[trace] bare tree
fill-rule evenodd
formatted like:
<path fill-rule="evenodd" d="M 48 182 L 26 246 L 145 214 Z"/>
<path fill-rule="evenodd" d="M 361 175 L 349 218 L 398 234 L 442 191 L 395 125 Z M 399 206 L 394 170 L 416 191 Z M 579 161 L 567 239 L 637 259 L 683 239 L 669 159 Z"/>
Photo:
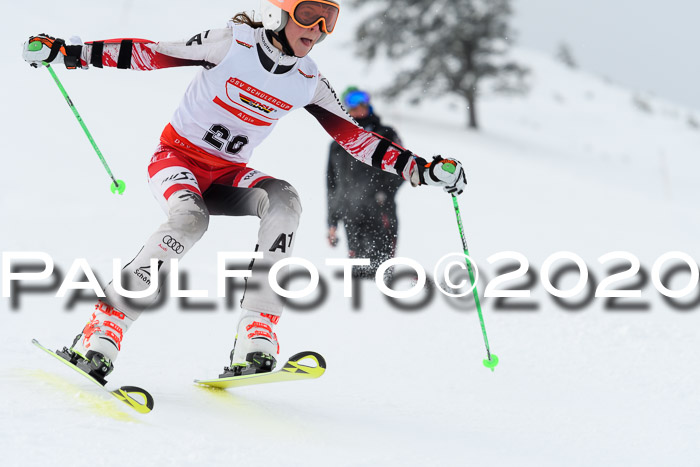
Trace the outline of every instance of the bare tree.
<path fill-rule="evenodd" d="M 386 91 L 387 97 L 395 97 L 411 89 L 419 89 L 417 100 L 433 95 L 454 94 L 461 96 L 466 100 L 468 112 L 468 127 L 478 129 L 476 102 L 482 80 L 492 79 L 495 92 L 525 92 L 524 78 L 528 69 L 504 57 L 513 39 L 508 22 L 511 12 L 510 0 L 351 0 L 352 4 L 359 7 L 372 5 L 374 12 L 367 17 L 356 31 L 358 54 L 371 61 L 381 52 L 393 59 L 401 59 L 411 56 L 417 58 L 413 66 L 398 72 L 393 83 Z"/>
<path fill-rule="evenodd" d="M 568 67 L 574 69 L 578 67 L 577 63 L 573 56 L 571 49 L 566 42 L 561 42 L 558 46 L 556 54 L 557 59 Z"/>

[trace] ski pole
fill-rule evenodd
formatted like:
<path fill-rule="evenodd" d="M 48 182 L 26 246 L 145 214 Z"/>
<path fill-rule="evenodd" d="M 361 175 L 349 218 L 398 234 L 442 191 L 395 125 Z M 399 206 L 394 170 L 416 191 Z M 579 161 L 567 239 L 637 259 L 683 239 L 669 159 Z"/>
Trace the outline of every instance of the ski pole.
<path fill-rule="evenodd" d="M 452 194 L 452 199 L 463 247 L 468 272 L 478 315 L 480 322 L 487 355 L 487 359 L 483 359 L 483 365 L 488 368 L 493 372 L 499 361 L 498 357 L 490 352 L 490 349 L 485 326 L 477 289 L 471 264 L 469 254 L 468 247 L 465 236 L 458 203 L 456 195 Z"/>
<path fill-rule="evenodd" d="M 52 67 L 46 62 L 41 62 L 47 68 L 62 94 L 82 128 L 88 139 L 92 145 L 113 183 L 110 187 L 112 193 L 117 193 L 121 195 L 125 190 L 125 183 L 121 180 L 117 180 L 112 173 L 106 161 L 96 143 L 66 91 Z M 39 51 L 43 46 L 41 42 L 37 41 L 30 44 L 28 49 L 31 51 Z"/>

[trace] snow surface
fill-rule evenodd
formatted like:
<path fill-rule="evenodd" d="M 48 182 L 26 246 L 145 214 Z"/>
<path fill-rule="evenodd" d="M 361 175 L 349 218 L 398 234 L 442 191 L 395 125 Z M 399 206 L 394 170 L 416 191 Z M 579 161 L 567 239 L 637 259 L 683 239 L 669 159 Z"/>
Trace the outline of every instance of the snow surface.
<path fill-rule="evenodd" d="M 111 382 L 144 386 L 156 397 L 155 411 L 143 417 L 132 413 L 31 346 L 32 337 L 53 348 L 69 344 L 91 313 L 91 299 L 71 304 L 49 292 L 21 293 L 17 307 L 6 297 L 0 303 L 0 449 L 2 466 L 79 465 L 485 465 L 502 466 L 699 465 L 699 307 L 684 311 L 670 307 L 648 281 L 641 289 L 647 311 L 609 311 L 601 297 L 575 312 L 558 305 L 537 280 L 529 301 L 539 308 L 533 311 L 497 311 L 494 298 L 482 300 L 491 347 L 502 361 L 493 374 L 481 365 L 485 347 L 471 301 L 449 302 L 441 295 L 411 313 L 393 308 L 371 283 L 361 283 L 361 306 L 355 308 L 324 258 L 344 256 L 344 243 L 335 251 L 325 244 L 325 168 L 328 137 L 309 115 L 299 112 L 283 121 L 257 152 L 251 166 L 289 181 L 299 189 L 305 209 L 294 253 L 315 263 L 328 283 L 328 299 L 309 311 L 287 310 L 278 327 L 283 357 L 308 348 L 325 355 L 329 371 L 319 380 L 221 392 L 198 388 L 191 379 L 214 376 L 226 362 L 236 329 L 238 294 L 230 307 L 217 298 L 192 300 L 213 305 L 211 311 L 183 311 L 174 300 L 145 316 L 130 330 Z M 609 251 L 626 250 L 636 254 L 647 272 L 666 251 L 682 251 L 697 259 L 700 230 L 697 214 L 700 132 L 687 123 L 700 113 L 630 90 L 581 71 L 568 70 L 540 53 L 518 49 L 514 54 L 533 69 L 528 97 L 484 96 L 480 104 L 481 133 L 466 131 L 464 104 L 450 97 L 414 105 L 375 98 L 376 111 L 399 130 L 408 148 L 426 157 L 439 152 L 461 158 L 468 171 L 469 187 L 460 200 L 470 250 L 488 279 L 505 263 L 487 264 L 486 257 L 511 249 L 525 254 L 536 274 L 548 255 L 565 249 L 583 257 L 598 282 L 610 272 L 597 259 Z M 235 12 L 258 3 L 210 1 L 205 8 L 183 1 L 73 1 L 70 7 L 38 0 L 29 11 L 19 2 L 7 4 L 1 22 L 7 44 L 0 51 L 4 68 L 2 134 L 5 146 L 0 209 L 3 214 L 2 251 L 49 252 L 64 275 L 75 258 L 86 258 L 100 278 L 109 279 L 112 258 L 130 259 L 164 217 L 146 185 L 145 165 L 195 69 L 177 69 L 146 73 L 107 70 L 57 71 L 116 175 L 128 183 L 124 197 L 111 195 L 107 177 L 46 71 L 29 68 L 20 58 L 20 43 L 31 34 L 45 31 L 64 38 L 79 33 L 86 40 L 116 37 L 182 38 L 222 24 Z M 439 190 L 405 188 L 399 194 L 400 237 L 397 254 L 419 261 L 429 272 L 441 256 L 461 250 L 450 199 Z M 216 291 L 216 251 L 250 251 L 255 243 L 257 219 L 214 218 L 207 234 L 181 266 L 190 273 L 189 288 Z M 349 42 L 353 13 L 346 8 L 339 31 L 312 54 L 338 91 L 352 83 L 379 90 L 393 64 L 355 64 Z M 681 289 L 688 279 L 680 273 L 670 286 Z M 576 277 L 572 273 L 559 286 L 572 287 Z M 652 111 L 641 111 L 634 99 L 646 102 Z M 633 289 L 634 279 L 620 284 Z"/>

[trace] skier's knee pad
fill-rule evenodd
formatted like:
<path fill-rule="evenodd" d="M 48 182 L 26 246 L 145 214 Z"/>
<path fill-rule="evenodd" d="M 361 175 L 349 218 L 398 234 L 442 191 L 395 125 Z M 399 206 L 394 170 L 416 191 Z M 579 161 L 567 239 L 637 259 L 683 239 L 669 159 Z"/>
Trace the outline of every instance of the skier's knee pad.
<path fill-rule="evenodd" d="M 209 212 L 202 197 L 191 191 L 187 190 L 182 190 L 173 194 L 168 201 L 168 222 L 173 229 L 187 236 L 189 240 L 195 242 L 201 238 L 208 228 L 209 220 Z"/>
<path fill-rule="evenodd" d="M 259 183 L 256 187 L 264 190 L 267 194 L 267 200 L 263 202 L 259 214 L 261 218 L 271 212 L 278 214 L 291 216 L 297 219 L 300 217 L 302 210 L 300 198 L 295 188 L 285 180 L 269 179 Z"/>

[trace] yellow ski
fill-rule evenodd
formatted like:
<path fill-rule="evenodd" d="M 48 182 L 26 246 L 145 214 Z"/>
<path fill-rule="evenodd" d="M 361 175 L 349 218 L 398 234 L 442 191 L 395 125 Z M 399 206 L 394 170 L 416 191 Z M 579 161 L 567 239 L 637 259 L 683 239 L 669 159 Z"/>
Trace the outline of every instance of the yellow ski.
<path fill-rule="evenodd" d="M 291 357 L 280 370 L 270 372 L 206 380 L 194 380 L 195 383 L 206 386 L 224 389 L 253 385 L 318 378 L 324 374 L 326 367 L 325 359 L 319 353 L 308 351 L 295 354 Z M 309 364 L 301 364 L 302 360 Z M 315 366 L 309 366 L 312 362 Z"/>
<path fill-rule="evenodd" d="M 148 413 L 153 409 L 154 405 L 153 397 L 145 390 L 141 388 L 132 386 L 123 386 L 114 390 L 110 390 L 89 374 L 74 365 L 69 361 L 39 343 L 36 339 L 31 339 L 34 345 L 63 363 L 88 379 L 105 391 L 138 412 L 143 414 Z M 131 396 L 136 396 L 136 399 Z"/>

